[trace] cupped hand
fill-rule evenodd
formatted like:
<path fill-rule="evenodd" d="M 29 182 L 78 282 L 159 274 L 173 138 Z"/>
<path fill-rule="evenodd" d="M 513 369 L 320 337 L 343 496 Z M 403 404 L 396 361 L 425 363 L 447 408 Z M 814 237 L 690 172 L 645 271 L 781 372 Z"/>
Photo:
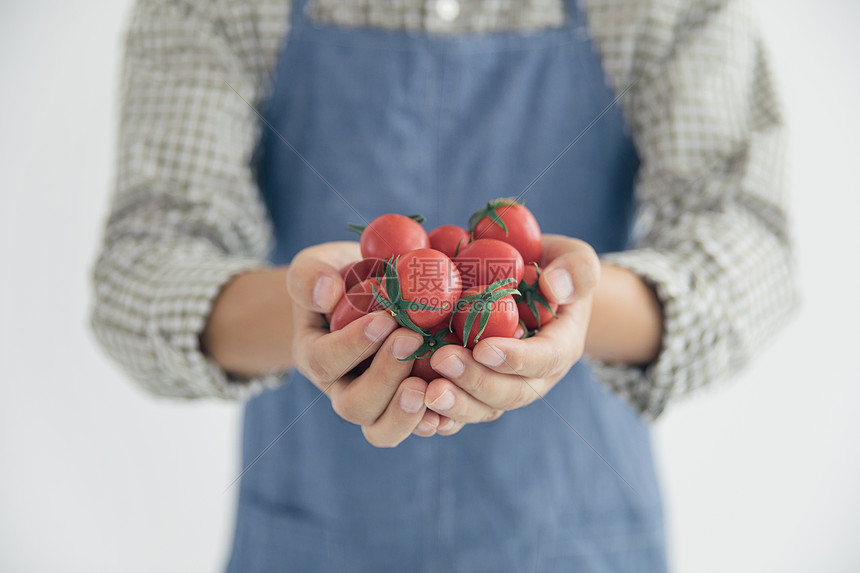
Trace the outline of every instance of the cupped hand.
<path fill-rule="evenodd" d="M 418 333 L 399 326 L 387 312 L 373 313 L 356 320 L 337 332 L 329 332 L 321 314 L 331 312 L 344 293 L 344 285 L 338 269 L 360 258 L 358 243 L 335 242 L 318 245 L 301 251 L 290 264 L 287 276 L 288 291 L 294 301 L 293 357 L 296 368 L 330 398 L 334 411 L 343 419 L 361 426 L 367 441 L 378 447 L 395 447 L 411 434 L 430 437 L 445 418 L 425 407 L 427 383 L 422 379 L 410 376 L 412 361 L 401 362 L 421 345 L 422 338 Z M 373 360 L 363 373 L 354 374 L 353 369 L 371 356 Z"/>
<path fill-rule="evenodd" d="M 428 408 L 446 417 L 437 428 L 439 434 L 451 434 L 460 430 L 464 424 L 496 420 L 503 412 L 525 406 L 543 397 L 569 370 L 582 357 L 594 291 L 600 279 L 601 266 L 595 251 L 586 242 L 558 235 L 544 235 L 540 287 L 548 301 L 558 303 L 557 318 L 543 326 L 537 334 L 527 339 L 503 338 L 488 338 L 479 342 L 472 351 L 458 345 L 448 345 L 439 349 L 431 358 L 431 366 L 444 377 L 431 381 L 425 392 L 425 402 Z"/>

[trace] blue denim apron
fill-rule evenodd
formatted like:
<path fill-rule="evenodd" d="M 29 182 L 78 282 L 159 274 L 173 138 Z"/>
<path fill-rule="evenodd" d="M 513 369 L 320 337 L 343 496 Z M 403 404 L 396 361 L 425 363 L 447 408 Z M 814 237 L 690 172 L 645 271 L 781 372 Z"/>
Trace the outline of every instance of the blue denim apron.
<path fill-rule="evenodd" d="M 597 381 L 582 361 L 545 397 L 565 420 L 540 400 L 490 423 L 469 425 L 454 437 L 409 438 L 395 449 L 376 449 L 366 442 L 359 428 L 337 417 L 325 397 L 305 412 L 320 391 L 296 372 L 280 389 L 265 392 L 247 404 L 244 420 L 243 467 L 248 465 L 289 425 L 300 418 L 242 477 L 234 545 L 228 571 L 246 573 L 287 571 L 384 572 L 664 571 L 665 565 L 661 504 L 652 461 L 648 429 L 630 409 Z M 321 242 L 349 239 L 345 222 L 362 223 L 347 202 L 368 220 L 384 212 L 424 213 L 428 228 L 445 223 L 465 224 L 468 215 L 492 198 L 517 195 L 614 99 L 576 3 L 567 2 L 568 21 L 562 28 L 448 37 L 379 29 L 338 27 L 309 20 L 302 0 L 294 3 L 290 33 L 280 56 L 266 118 L 347 201 L 341 199 L 271 131 L 266 128 L 258 152 L 258 179 L 276 229 L 277 245 L 270 262 L 284 265 L 301 249 Z M 632 188 L 639 161 L 618 109 L 613 107 L 524 196 L 545 231 L 583 238 L 601 252 L 623 249 L 627 245 L 634 206 Z M 629 486 L 569 427 L 568 422 L 625 478 Z"/>

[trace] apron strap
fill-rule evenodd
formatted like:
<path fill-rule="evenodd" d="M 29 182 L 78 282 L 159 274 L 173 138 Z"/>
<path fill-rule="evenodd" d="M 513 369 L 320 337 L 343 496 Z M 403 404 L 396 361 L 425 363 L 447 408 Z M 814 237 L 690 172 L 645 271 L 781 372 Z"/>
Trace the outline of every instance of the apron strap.
<path fill-rule="evenodd" d="M 566 15 L 566 25 L 572 32 L 576 32 L 585 26 L 584 11 L 580 4 L 581 4 L 580 0 L 564 0 L 564 4 Z"/>
<path fill-rule="evenodd" d="M 291 34 L 295 31 L 304 28 L 307 24 L 308 17 L 307 14 L 309 10 L 311 0 L 293 0 L 291 4 L 290 15 L 290 28 L 289 33 Z"/>

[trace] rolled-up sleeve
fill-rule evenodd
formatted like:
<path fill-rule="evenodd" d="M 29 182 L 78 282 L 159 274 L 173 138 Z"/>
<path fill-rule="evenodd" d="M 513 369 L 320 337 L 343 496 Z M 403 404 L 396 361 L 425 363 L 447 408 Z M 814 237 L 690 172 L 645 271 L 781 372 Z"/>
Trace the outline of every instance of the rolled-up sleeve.
<path fill-rule="evenodd" d="M 258 134 L 257 118 L 244 99 L 256 105 L 269 64 L 258 48 L 242 42 L 242 26 L 248 24 L 253 14 L 232 14 L 224 20 L 216 10 L 231 10 L 230 3 L 194 3 L 143 0 L 135 7 L 127 36 L 121 96 L 116 184 L 101 251 L 93 269 L 95 295 L 90 324 L 99 343 L 133 379 L 155 394 L 178 397 L 240 397 L 281 381 L 283 371 L 255 378 L 239 378 L 226 373 L 201 351 L 199 340 L 214 301 L 224 283 L 241 272 L 263 267 L 272 242 L 272 229 L 251 172 L 251 158 Z M 279 25 L 286 19 L 278 14 Z"/>
<path fill-rule="evenodd" d="M 633 249 L 604 256 L 606 261 L 633 270 L 653 286 L 662 305 L 664 317 L 662 348 L 656 361 L 644 368 L 596 363 L 597 373 L 647 418 L 655 419 L 672 399 L 729 376 L 745 365 L 793 311 L 799 299 L 789 234 L 784 179 L 786 133 L 766 55 L 753 13 L 745 0 L 696 2 L 677 12 L 655 10 L 639 21 L 641 34 L 626 77 L 631 90 L 623 101 L 642 162 L 636 193 L 641 207 Z M 606 28 L 607 15 L 597 14 Z"/>

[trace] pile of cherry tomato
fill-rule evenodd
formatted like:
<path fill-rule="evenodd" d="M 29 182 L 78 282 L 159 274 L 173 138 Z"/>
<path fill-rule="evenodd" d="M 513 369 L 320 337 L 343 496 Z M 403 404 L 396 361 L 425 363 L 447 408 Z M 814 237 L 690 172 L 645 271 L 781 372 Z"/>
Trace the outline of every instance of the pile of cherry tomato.
<path fill-rule="evenodd" d="M 347 292 L 327 319 L 331 330 L 335 331 L 371 312 L 386 310 L 402 325 L 422 334 L 425 343 L 407 360 L 414 360 L 412 374 L 429 381 L 439 376 L 430 366 L 430 357 L 436 349 L 447 344 L 461 344 L 472 349 L 481 339 L 492 337 L 528 337 L 555 317 L 556 305 L 548 303 L 538 285 L 542 241 L 540 228 L 533 214 L 522 204 L 505 199 L 491 201 L 469 219 L 469 230 L 453 225 L 442 225 L 427 233 L 421 224 L 423 217 L 386 214 L 377 217 L 365 227 L 349 226 L 359 233 L 362 259 L 341 269 Z"/>

